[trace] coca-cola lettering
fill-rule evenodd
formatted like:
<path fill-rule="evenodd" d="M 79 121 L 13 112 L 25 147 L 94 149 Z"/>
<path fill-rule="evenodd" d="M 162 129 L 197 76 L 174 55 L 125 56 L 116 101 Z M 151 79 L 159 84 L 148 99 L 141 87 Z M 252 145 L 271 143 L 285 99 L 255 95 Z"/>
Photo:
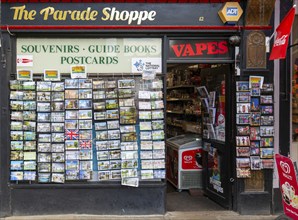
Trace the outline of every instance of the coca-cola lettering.
<path fill-rule="evenodd" d="M 227 54 L 228 52 L 228 48 L 227 41 L 213 41 L 211 42 L 200 42 L 193 44 L 189 43 L 181 44 L 175 44 L 171 45 L 171 47 L 176 57 L 191 57 L 207 55 Z"/>
<path fill-rule="evenodd" d="M 285 44 L 287 39 L 288 35 L 285 35 L 281 36 L 282 37 L 276 39 L 274 43 L 274 46 L 280 46 Z"/>

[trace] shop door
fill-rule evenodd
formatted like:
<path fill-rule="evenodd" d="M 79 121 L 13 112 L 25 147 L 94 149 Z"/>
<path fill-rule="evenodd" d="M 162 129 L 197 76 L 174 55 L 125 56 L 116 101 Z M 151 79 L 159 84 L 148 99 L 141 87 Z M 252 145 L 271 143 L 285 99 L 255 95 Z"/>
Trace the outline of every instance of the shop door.
<path fill-rule="evenodd" d="M 232 209 L 232 189 L 233 181 L 232 174 L 231 153 L 233 148 L 232 127 L 232 114 L 233 114 L 231 76 L 232 70 L 231 65 L 219 65 L 215 68 L 206 68 L 201 70 L 201 74 L 202 86 L 198 89 L 202 101 L 203 139 L 203 181 L 205 194 L 211 199 L 222 206 L 228 209 Z"/>

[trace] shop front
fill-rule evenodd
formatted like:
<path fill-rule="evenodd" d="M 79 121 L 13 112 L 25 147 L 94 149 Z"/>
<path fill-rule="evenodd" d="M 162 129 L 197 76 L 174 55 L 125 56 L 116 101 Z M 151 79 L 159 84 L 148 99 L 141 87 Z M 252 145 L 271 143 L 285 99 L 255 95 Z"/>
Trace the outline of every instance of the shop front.
<path fill-rule="evenodd" d="M 3 2 L 2 7 L 2 26 L 1 105 L 2 109 L 1 120 L 1 215 L 84 214 L 101 214 L 132 215 L 163 214 L 167 211 L 166 202 L 167 175 L 171 172 L 166 141 L 176 135 L 194 135 L 201 140 L 201 150 L 191 152 L 203 154 L 202 164 L 193 163 L 194 155 L 183 155 L 184 165 L 189 169 L 201 168 L 201 186 L 208 197 L 225 208 L 243 213 L 255 207 L 252 201 L 247 202 L 246 198 L 257 191 L 256 196 L 264 189 L 264 175 L 268 176 L 265 190 L 270 192 L 273 133 L 272 122 L 272 80 L 268 75 L 267 65 L 262 71 L 246 70 L 246 63 L 236 55 L 245 53 L 247 45 L 230 39 L 247 38 L 242 18 L 237 18 L 237 26 L 229 24 L 219 15 L 223 9 L 228 13 L 235 13 L 244 3 L 229 8 L 221 1 L 214 3 L 160 3 L 156 4 L 146 3 L 17 3 Z M 264 203 L 267 207 L 256 213 L 270 214 L 271 194 L 264 193 L 269 196 Z M 253 185 L 249 182 L 251 177 L 262 179 L 258 188 L 248 188 Z M 255 121 L 248 121 L 249 115 L 255 116 Z M 253 175 L 257 171 L 263 175 Z"/>

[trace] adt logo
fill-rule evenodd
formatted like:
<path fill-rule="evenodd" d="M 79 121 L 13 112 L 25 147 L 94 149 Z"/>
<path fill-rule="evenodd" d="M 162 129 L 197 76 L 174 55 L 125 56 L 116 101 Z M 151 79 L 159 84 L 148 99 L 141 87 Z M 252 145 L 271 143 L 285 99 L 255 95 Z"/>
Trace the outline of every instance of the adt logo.
<path fill-rule="evenodd" d="M 226 15 L 229 16 L 237 16 L 238 14 L 238 8 L 236 7 L 227 7 L 227 10 Z"/>

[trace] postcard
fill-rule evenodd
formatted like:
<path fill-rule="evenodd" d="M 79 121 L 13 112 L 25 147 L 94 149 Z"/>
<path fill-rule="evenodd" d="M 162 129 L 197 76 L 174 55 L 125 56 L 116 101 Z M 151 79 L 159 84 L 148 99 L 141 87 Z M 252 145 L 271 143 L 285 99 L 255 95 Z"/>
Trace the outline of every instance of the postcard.
<path fill-rule="evenodd" d="M 239 102 L 250 102 L 251 96 L 250 92 L 237 92 L 236 95 L 236 101 Z"/>
<path fill-rule="evenodd" d="M 260 148 L 260 156 L 263 160 L 264 158 L 267 159 L 273 159 L 274 157 L 274 148 Z"/>
<path fill-rule="evenodd" d="M 38 143 L 37 150 L 38 148 L 38 152 L 51 152 L 51 143 Z"/>
<path fill-rule="evenodd" d="M 12 121 L 10 124 L 11 130 L 19 131 L 23 130 L 23 122 L 17 121 Z"/>
<path fill-rule="evenodd" d="M 71 170 L 66 170 L 66 173 L 65 180 L 79 180 L 79 170 L 75 170 L 73 169 Z"/>
<path fill-rule="evenodd" d="M 137 137 L 136 132 L 131 132 L 129 133 L 122 133 L 121 136 L 121 141 L 128 142 L 133 142 L 137 140 Z"/>
<path fill-rule="evenodd" d="M 262 165 L 261 158 L 258 156 L 252 156 L 250 157 L 251 165 L 251 170 L 260 170 L 262 169 Z"/>
<path fill-rule="evenodd" d="M 24 171 L 24 177 L 23 175 L 24 179 L 24 180 L 29 181 L 35 181 L 36 179 L 36 171 Z"/>
<path fill-rule="evenodd" d="M 23 150 L 23 145 L 24 147 L 23 142 L 24 141 L 11 141 L 11 150 L 13 150 L 18 151 Z"/>
<path fill-rule="evenodd" d="M 51 90 L 54 91 L 64 91 L 64 82 L 52 82 L 51 86 L 52 86 Z"/>
<path fill-rule="evenodd" d="M 58 163 L 62 163 L 65 161 L 64 157 L 65 159 L 65 154 L 63 153 L 58 153 L 54 152 L 56 153 L 52 153 L 52 161 Z"/>
<path fill-rule="evenodd" d="M 23 111 L 23 115 L 21 112 L 12 112 L 11 115 L 11 120 L 18 120 L 31 121 L 35 121 L 36 115 L 35 111 Z"/>
<path fill-rule="evenodd" d="M 164 112 L 159 110 L 154 110 L 156 111 L 152 111 L 152 119 L 164 119 Z"/>
<path fill-rule="evenodd" d="M 111 160 L 116 160 L 121 159 L 121 150 L 113 150 L 109 151 L 110 156 L 109 154 L 110 161 Z"/>
<path fill-rule="evenodd" d="M 273 84 L 271 83 L 264 83 L 262 88 L 262 92 L 272 92 L 273 90 Z"/>
<path fill-rule="evenodd" d="M 251 100 L 251 112 L 260 112 L 260 99 L 255 97 L 252 97 Z"/>
<path fill-rule="evenodd" d="M 99 151 L 107 150 L 109 148 L 107 146 L 108 142 L 106 141 L 96 141 L 96 150 Z"/>
<path fill-rule="evenodd" d="M 79 158 L 79 151 L 66 151 L 65 154 L 65 159 L 68 160 L 78 160 Z"/>
<path fill-rule="evenodd" d="M 38 176 L 38 182 L 43 183 L 47 183 L 51 182 L 51 174 L 49 173 L 39 173 Z"/>
<path fill-rule="evenodd" d="M 52 152 L 64 152 L 64 144 L 60 144 L 62 143 L 58 144 L 54 143 L 52 145 Z"/>
<path fill-rule="evenodd" d="M 87 73 L 86 66 L 84 65 L 73 65 L 70 67 L 71 77 L 73 79 L 78 79 L 87 78 Z"/>
<path fill-rule="evenodd" d="M 79 95 L 79 90 L 70 89 L 66 89 L 65 92 L 65 99 L 78 99 Z"/>
<path fill-rule="evenodd" d="M 93 83 L 93 89 L 104 89 L 105 87 L 105 81 L 104 80 L 100 80 L 94 79 L 92 83 Z"/>
<path fill-rule="evenodd" d="M 24 91 L 23 94 L 23 98 L 21 99 L 26 100 L 36 100 L 36 95 L 35 91 Z M 44 96 L 38 98 L 40 98 L 40 102 L 41 101 L 49 101 L 49 98 L 51 98 L 47 96 L 47 92 L 40 92 L 41 96 L 42 95 Z M 38 100 L 39 102 L 39 99 L 37 99 Z M 37 93 L 39 94 L 39 92 Z"/>
<path fill-rule="evenodd" d="M 92 171 L 92 166 L 93 168 L 92 163 L 92 161 L 80 161 L 80 168 L 79 166 L 80 170 Z"/>
<path fill-rule="evenodd" d="M 78 140 L 65 140 L 65 149 L 68 150 L 78 150 L 79 148 L 79 144 Z"/>
<path fill-rule="evenodd" d="M 119 127 L 119 120 L 113 120 L 111 121 L 107 121 L 107 128 L 110 129 L 118 129 Z"/>
<path fill-rule="evenodd" d="M 92 119 L 92 110 L 79 110 L 78 115 L 79 119 Z"/>
<path fill-rule="evenodd" d="M 79 139 L 82 140 L 86 139 L 89 140 L 87 139 L 91 140 L 92 138 L 92 130 L 80 130 L 79 133 Z"/>
<path fill-rule="evenodd" d="M 111 99 L 119 97 L 118 96 L 118 94 L 117 89 L 113 89 L 106 91 L 105 95 L 106 97 L 106 99 Z"/>
<path fill-rule="evenodd" d="M 36 161 L 24 161 L 24 170 L 36 170 L 37 165 Z"/>
<path fill-rule="evenodd" d="M 274 127 L 272 126 L 261 126 L 260 129 L 260 136 L 274 136 Z"/>
<path fill-rule="evenodd" d="M 156 72 L 153 70 L 143 70 L 142 73 L 142 79 L 145 80 L 149 80 L 147 81 L 154 80 L 156 76 Z M 125 185 L 124 183 L 123 185 Z"/>
<path fill-rule="evenodd" d="M 134 97 L 135 95 L 135 91 L 131 89 L 119 89 L 118 92 L 118 97 L 121 98 L 127 98 Z"/>
<path fill-rule="evenodd" d="M 64 173 L 65 169 L 65 164 L 63 163 L 52 163 L 52 172 L 55 173 Z"/>
<path fill-rule="evenodd" d="M 24 131 L 23 136 L 24 134 L 23 138 L 24 136 L 24 140 L 29 141 L 37 140 L 36 139 L 36 132 L 26 131 Z"/>
<path fill-rule="evenodd" d="M 236 158 L 236 164 L 237 168 L 250 168 L 250 159 L 248 158 Z"/>
<path fill-rule="evenodd" d="M 31 150 L 36 150 L 36 141 L 24 141 L 24 146 L 23 144 L 24 148 L 24 151 Z"/>
<path fill-rule="evenodd" d="M 27 70 L 23 69 L 25 70 L 17 70 L 17 80 L 27 80 L 32 81 L 33 79 L 33 74 L 32 70 Z"/>
<path fill-rule="evenodd" d="M 264 169 L 273 169 L 274 167 L 274 159 L 261 159 L 262 167 Z"/>
<path fill-rule="evenodd" d="M 40 163 L 45 162 L 46 163 L 47 162 L 51 162 L 51 153 L 38 153 L 38 162 Z M 51 165 L 50 163 L 48 164 Z"/>
<path fill-rule="evenodd" d="M 92 99 L 92 90 L 90 89 L 80 89 L 79 92 L 79 99 Z"/>
<path fill-rule="evenodd" d="M 141 168 L 144 169 L 153 169 L 154 168 L 154 164 L 153 160 L 141 160 Z"/>
<path fill-rule="evenodd" d="M 121 169 L 121 178 L 124 179 L 122 178 L 132 177 L 136 177 L 138 176 L 138 172 L 137 169 Z"/>
<path fill-rule="evenodd" d="M 44 113 L 42 113 L 38 112 L 37 115 L 37 121 L 42 122 L 50 122 L 51 120 L 51 113 L 50 112 Z"/>
<path fill-rule="evenodd" d="M 144 121 L 142 122 L 143 121 L 139 122 L 140 130 L 152 130 L 152 125 L 151 121 Z"/>
<path fill-rule="evenodd" d="M 237 168 L 236 170 L 237 174 L 237 178 L 250 178 L 251 176 L 251 172 L 250 168 Z"/>
<path fill-rule="evenodd" d="M 66 90 L 68 88 L 74 89 L 79 87 L 79 80 L 77 79 L 65 79 L 65 86 Z"/>
<path fill-rule="evenodd" d="M 24 156 L 24 152 L 22 151 L 11 151 L 10 154 L 10 159 L 13 160 L 23 160 Z"/>
<path fill-rule="evenodd" d="M 49 132 L 51 131 L 51 123 L 42 123 L 38 122 L 37 125 L 37 132 L 42 132 L 40 133 Z"/>
<path fill-rule="evenodd" d="M 134 107 L 135 105 L 135 100 L 132 98 L 129 98 L 125 99 L 119 99 L 119 106 L 122 107 Z"/>
<path fill-rule="evenodd" d="M 95 129 L 96 130 L 106 130 L 107 128 L 107 122 L 96 122 L 94 123 Z"/>
<path fill-rule="evenodd" d="M 260 155 L 260 148 L 257 146 L 251 146 L 250 149 L 250 155 L 253 156 Z"/>
<path fill-rule="evenodd" d="M 262 88 L 264 80 L 264 77 L 262 76 L 249 76 L 249 88 Z"/>
<path fill-rule="evenodd" d="M 162 89 L 163 87 L 163 81 L 160 79 L 154 79 L 156 80 L 152 80 L 152 85 L 150 86 L 154 89 Z"/>
<path fill-rule="evenodd" d="M 108 138 L 109 140 L 120 139 L 120 130 L 108 130 Z"/>
<path fill-rule="evenodd" d="M 105 96 L 105 91 L 93 91 L 93 100 L 103 99 L 107 98 Z"/>
<path fill-rule="evenodd" d="M 11 91 L 10 94 L 10 99 L 15 100 L 23 100 L 24 96 L 24 92 L 22 91 Z"/>
<path fill-rule="evenodd" d="M 107 144 L 107 148 L 110 150 L 120 149 L 120 140 L 109 140 Z"/>
<path fill-rule="evenodd" d="M 97 165 L 98 165 L 98 170 L 108 170 L 110 166 L 110 161 L 99 161 Z"/>
<path fill-rule="evenodd" d="M 97 160 L 109 160 L 109 151 L 98 151 L 97 154 Z"/>
<path fill-rule="evenodd" d="M 251 113 L 250 116 L 250 125 L 253 126 L 259 126 L 260 124 L 260 120 L 261 116 L 260 113 L 254 112 L 256 113 Z"/>
<path fill-rule="evenodd" d="M 90 180 L 91 178 L 91 171 L 81 170 L 79 172 L 79 179 L 82 180 Z"/>
<path fill-rule="evenodd" d="M 272 95 L 261 95 L 260 98 L 261 101 L 259 102 L 262 104 L 272 104 L 273 103 L 273 99 Z"/>
<path fill-rule="evenodd" d="M 151 99 L 151 92 L 149 91 L 139 91 L 138 94 L 138 98 L 141 99 Z"/>
<path fill-rule="evenodd" d="M 154 141 L 153 143 L 152 141 L 153 150 L 164 150 L 165 148 L 165 142 L 163 141 Z"/>
<path fill-rule="evenodd" d="M 50 102 L 51 100 L 51 93 L 49 92 L 37 92 L 37 101 L 44 102 Z"/>
<path fill-rule="evenodd" d="M 236 84 L 236 91 L 249 91 L 250 87 L 249 86 L 249 82 L 247 81 L 237 81 Z"/>
<path fill-rule="evenodd" d="M 150 151 L 140 151 L 140 159 L 152 159 L 153 157 L 153 153 L 150 149 Z M 125 168 L 127 167 L 122 167 Z"/>
<path fill-rule="evenodd" d="M 151 102 L 149 102 L 139 101 L 139 109 L 142 110 L 151 110 Z"/>
<path fill-rule="evenodd" d="M 92 120 L 79 120 L 79 129 L 92 129 Z"/>
<path fill-rule="evenodd" d="M 153 146 L 153 142 L 151 141 L 141 141 L 141 149 L 144 150 L 152 150 Z"/>
<path fill-rule="evenodd" d="M 23 110 L 24 108 L 23 103 L 25 102 L 21 101 L 10 101 L 10 109 L 13 110 Z"/>
<path fill-rule="evenodd" d="M 64 137 L 65 139 L 64 133 L 52 133 L 52 141 L 53 143 L 58 142 L 64 142 Z"/>
<path fill-rule="evenodd" d="M 237 130 L 237 135 L 250 135 L 250 126 L 246 125 L 248 126 L 236 126 Z"/>
<path fill-rule="evenodd" d="M 105 120 L 106 118 L 106 112 L 94 112 L 94 120 Z M 109 114 L 109 117 L 115 117 L 115 114 L 112 114 L 115 112 L 111 112 L 111 114 Z M 118 116 L 118 110 L 117 112 L 117 118 Z"/>
<path fill-rule="evenodd" d="M 109 81 L 105 81 L 105 88 L 117 88 L 117 81 L 115 80 L 107 80 Z"/>
<path fill-rule="evenodd" d="M 52 102 L 51 105 L 51 110 L 54 111 L 64 111 L 64 102 Z"/>
<path fill-rule="evenodd" d="M 248 136 L 236 136 L 236 146 L 250 146 L 250 137 Z"/>
<path fill-rule="evenodd" d="M 10 180 L 13 181 L 19 181 L 24 180 L 24 173 L 21 171 L 14 171 L 10 172 Z"/>
<path fill-rule="evenodd" d="M 121 167 L 121 160 L 112 160 L 110 161 L 110 165 L 109 169 L 114 169 L 112 170 L 119 169 L 120 171 Z"/>
<path fill-rule="evenodd" d="M 111 171 L 101 171 L 99 172 L 98 173 L 98 180 L 101 181 L 109 180 L 110 172 Z"/>
<path fill-rule="evenodd" d="M 60 74 L 59 70 L 49 69 L 45 69 L 44 72 L 44 81 L 60 81 Z"/>
<path fill-rule="evenodd" d="M 260 140 L 260 128 L 258 127 L 251 127 L 250 130 L 250 140 Z"/>
<path fill-rule="evenodd" d="M 236 147 L 236 156 L 239 157 L 249 157 L 250 155 L 250 147 Z"/>
<path fill-rule="evenodd" d="M 88 149 L 81 149 L 79 152 L 79 159 L 82 160 L 92 160 L 92 150 Z"/>
<path fill-rule="evenodd" d="M 119 119 L 119 110 L 118 109 L 115 109 L 111 110 L 107 110 L 106 113 L 106 118 L 104 119 Z M 96 113 L 98 113 L 97 111 Z M 95 116 L 95 113 L 94 114 Z"/>
<path fill-rule="evenodd" d="M 249 113 L 251 108 L 251 104 L 249 103 L 237 103 L 237 113 Z"/>
<path fill-rule="evenodd" d="M 92 100 L 79 100 L 79 109 L 91 109 L 92 107 Z"/>
<path fill-rule="evenodd" d="M 11 139 L 11 140 L 16 141 L 20 141 L 24 139 L 23 131 L 11 131 L 10 135 Z"/>
<path fill-rule="evenodd" d="M 78 111 L 76 110 L 66 110 L 65 113 L 65 119 L 68 120 L 70 119 L 71 121 L 71 119 L 74 120 L 78 119 Z"/>
<path fill-rule="evenodd" d="M 162 100 L 158 100 L 156 101 L 152 101 L 151 104 L 151 108 L 154 109 L 163 109 L 164 107 L 164 101 Z"/>
<path fill-rule="evenodd" d="M 113 180 L 117 180 L 121 179 L 121 171 L 119 170 L 111 170 L 110 173 L 110 179 Z"/>
<path fill-rule="evenodd" d="M 51 103 L 49 102 L 38 102 L 37 105 L 37 111 L 44 112 L 50 112 L 51 110 Z"/>
<path fill-rule="evenodd" d="M 154 177 L 153 170 L 141 170 L 141 178 L 142 180 L 149 179 L 153 179 Z"/>
<path fill-rule="evenodd" d="M 263 105 L 259 107 L 261 108 L 261 114 L 265 115 L 269 114 L 273 114 L 273 106 L 271 105 Z"/>
<path fill-rule="evenodd" d="M 66 160 L 65 166 L 66 164 L 66 170 L 78 170 L 79 168 L 79 160 Z"/>
<path fill-rule="evenodd" d="M 92 89 L 92 79 L 79 79 L 79 88 L 85 88 Z"/>
<path fill-rule="evenodd" d="M 65 100 L 65 109 L 78 109 L 78 100 L 74 99 L 75 100 Z"/>
<path fill-rule="evenodd" d="M 118 100 L 114 99 L 110 99 L 112 100 L 106 100 L 106 109 L 114 109 L 118 108 Z"/>
<path fill-rule="evenodd" d="M 274 116 L 263 116 L 262 114 L 261 119 L 261 125 L 269 126 L 273 126 L 274 124 Z"/>
<path fill-rule="evenodd" d="M 121 142 L 120 146 L 122 151 L 129 151 L 138 150 L 138 146 L 137 142 Z"/>
<path fill-rule="evenodd" d="M 15 80 L 10 80 L 10 89 L 13 90 L 22 90 L 23 88 L 21 81 Z"/>
<path fill-rule="evenodd" d="M 79 143 L 80 149 L 92 149 L 92 140 L 80 140 Z"/>
<path fill-rule="evenodd" d="M 95 132 L 96 134 L 96 140 L 107 140 L 108 138 L 108 132 L 106 131 L 97 131 Z"/>
<path fill-rule="evenodd" d="M 260 88 L 251 88 L 251 96 L 260 96 L 260 90 L 261 92 Z"/>
<path fill-rule="evenodd" d="M 12 170 L 23 170 L 24 162 L 25 161 L 20 160 L 22 161 L 11 161 L 10 168 Z"/>
<path fill-rule="evenodd" d="M 23 110 L 35 110 L 36 108 L 36 102 L 34 101 L 24 101 L 23 104 Z"/>
<path fill-rule="evenodd" d="M 152 140 L 163 140 L 165 136 L 164 134 L 164 130 L 153 130 L 152 133 Z"/>
<path fill-rule="evenodd" d="M 138 151 L 121 151 L 121 159 L 124 160 L 129 160 L 138 159 Z"/>
<path fill-rule="evenodd" d="M 55 183 L 64 183 L 65 182 L 65 178 L 64 174 L 57 173 L 53 173 L 52 176 L 51 181 Z"/>
<path fill-rule="evenodd" d="M 32 81 L 22 81 L 22 89 L 25 90 L 35 90 L 36 88 L 36 82 Z"/>
<path fill-rule="evenodd" d="M 135 125 L 124 125 L 120 126 L 120 132 L 123 133 L 129 133 L 136 132 L 136 128 Z"/>
<path fill-rule="evenodd" d="M 133 79 L 121 79 L 123 80 L 118 80 L 118 88 L 124 89 L 125 88 L 134 88 L 135 86 L 135 80 Z"/>
<path fill-rule="evenodd" d="M 65 120 L 65 129 L 78 129 L 79 125 L 78 127 L 78 120 Z"/>
<path fill-rule="evenodd" d="M 42 91 L 46 92 L 47 90 L 47 92 L 51 91 L 51 82 L 39 81 L 37 83 L 36 90 L 38 91 Z"/>
<path fill-rule="evenodd" d="M 65 113 L 63 112 L 52 112 L 51 115 L 51 122 L 64 122 L 65 118 Z"/>
<path fill-rule="evenodd" d="M 274 145 L 274 141 L 273 137 L 261 137 L 260 144 L 261 147 L 273 147 Z"/>

